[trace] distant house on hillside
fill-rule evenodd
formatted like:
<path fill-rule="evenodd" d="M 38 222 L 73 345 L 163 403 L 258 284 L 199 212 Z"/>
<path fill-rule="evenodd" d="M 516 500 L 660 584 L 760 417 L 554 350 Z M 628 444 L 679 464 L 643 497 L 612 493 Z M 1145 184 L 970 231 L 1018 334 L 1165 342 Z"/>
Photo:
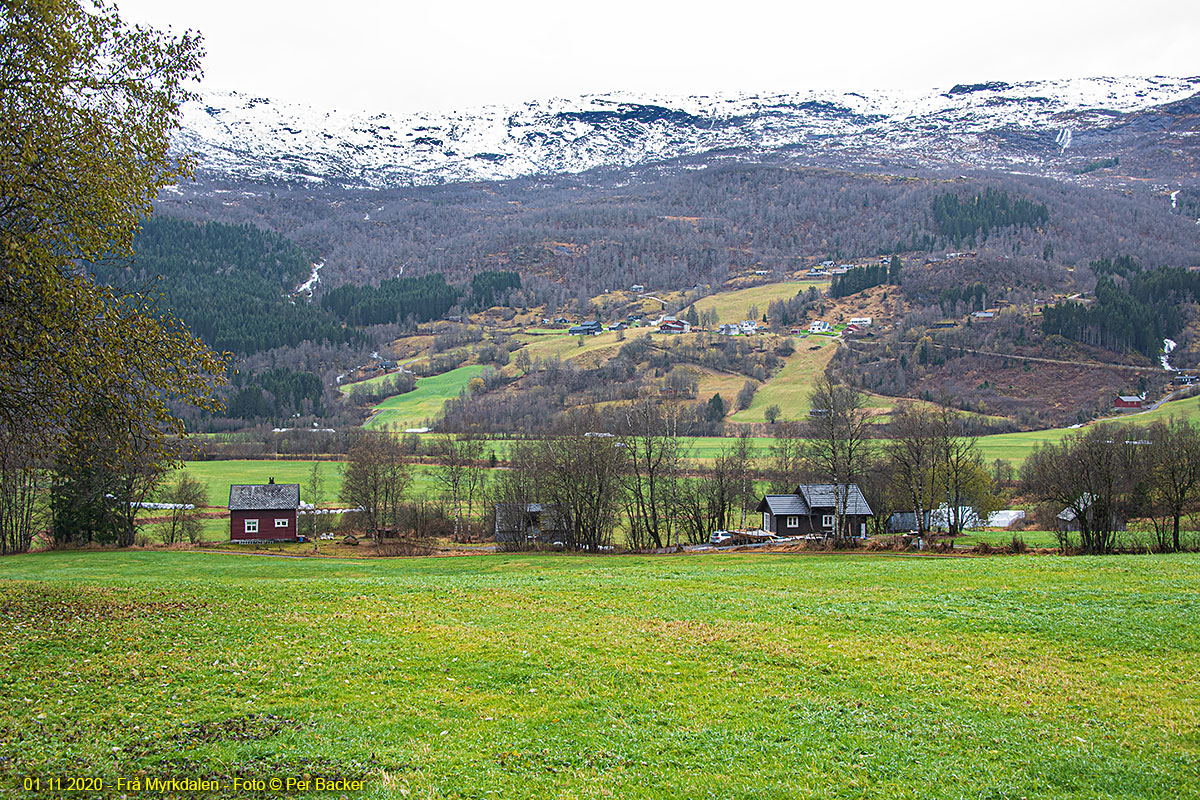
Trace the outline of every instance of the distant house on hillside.
<path fill-rule="evenodd" d="M 750 335 L 757 333 L 758 329 L 758 322 L 751 320 L 743 320 L 737 324 L 743 334 Z"/>
<path fill-rule="evenodd" d="M 829 323 L 822 320 L 816 320 L 810 324 L 808 331 L 811 333 L 826 333 L 831 331 L 832 327 Z"/>
<path fill-rule="evenodd" d="M 298 541 L 297 515 L 300 504 L 300 484 L 276 484 L 271 477 L 266 485 L 231 485 L 229 501 L 231 541 L 244 543 L 270 541 Z"/>
<path fill-rule="evenodd" d="M 872 324 L 872 317 L 852 317 L 849 321 L 849 323 L 861 327 L 870 327 Z"/>
<path fill-rule="evenodd" d="M 631 287 L 631 291 L 637 293 L 641 293 L 645 291 L 645 286 L 640 284 L 633 284 Z"/>
<path fill-rule="evenodd" d="M 594 320 L 585 322 L 570 328 L 568 332 L 569 335 L 596 335 L 603 332 L 603 325 L 599 322 Z"/>
<path fill-rule="evenodd" d="M 667 318 L 659 324 L 659 332 L 663 333 L 678 334 L 690 332 L 690 325 L 687 321 Z"/>
<path fill-rule="evenodd" d="M 741 335 L 741 329 L 739 325 L 730 323 L 726 323 L 720 325 L 717 331 L 717 335 L 730 336 Z"/>
<path fill-rule="evenodd" d="M 850 536 L 865 538 L 867 521 L 874 515 L 857 484 L 799 484 L 792 494 L 765 496 L 756 509 L 762 514 L 762 529 L 780 536 L 820 535 L 834 536 L 838 507 L 844 503 L 846 529 Z"/>
<path fill-rule="evenodd" d="M 1115 403 L 1114 407 L 1118 409 L 1138 409 L 1142 408 L 1144 402 L 1144 398 L 1137 396 L 1118 396 Z"/>

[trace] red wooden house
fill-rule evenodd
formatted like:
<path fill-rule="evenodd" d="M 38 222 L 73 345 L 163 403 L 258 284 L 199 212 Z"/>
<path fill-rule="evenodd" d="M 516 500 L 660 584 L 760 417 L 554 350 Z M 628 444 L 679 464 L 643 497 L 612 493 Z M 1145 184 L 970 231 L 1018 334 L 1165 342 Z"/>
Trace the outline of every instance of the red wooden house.
<path fill-rule="evenodd" d="M 1143 405 L 1143 398 L 1138 396 L 1118 396 L 1114 407 L 1118 409 L 1140 409 Z"/>
<path fill-rule="evenodd" d="M 276 484 L 272 477 L 266 485 L 232 485 L 230 489 L 229 506 L 231 522 L 231 542 L 298 541 L 297 515 L 300 504 L 300 484 Z"/>

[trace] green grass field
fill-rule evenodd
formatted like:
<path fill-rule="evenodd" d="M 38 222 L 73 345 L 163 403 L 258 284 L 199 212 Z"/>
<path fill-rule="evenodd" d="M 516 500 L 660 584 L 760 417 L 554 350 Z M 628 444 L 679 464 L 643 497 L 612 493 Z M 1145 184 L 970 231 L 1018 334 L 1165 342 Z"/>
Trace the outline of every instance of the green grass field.
<path fill-rule="evenodd" d="M 615 353 L 624 342 L 617 339 L 619 333 L 607 331 L 593 336 L 572 336 L 567 334 L 565 330 L 557 330 L 549 334 L 535 335 L 518 335 L 518 339 L 526 343 L 526 348 L 531 358 L 551 359 L 556 356 L 566 360 L 605 349 L 611 349 Z M 650 329 L 644 330 L 630 330 L 625 332 L 626 340 L 641 335 L 649 335 Z"/>
<path fill-rule="evenodd" d="M 118 778 L 212 778 L 224 788 L 203 796 L 233 796 L 231 778 L 365 778 L 363 797 L 646 798 L 1179 798 L 1200 796 L 1200 556 L 938 558 L 737 554 L 644 558 L 498 555 L 461 558 L 338 561 L 174 552 L 64 552 L 0 558 L 0 629 L 7 690 L 0 693 L 0 780 L 13 792 L 26 777 L 83 776 L 104 779 L 103 796 L 119 797 Z"/>
<path fill-rule="evenodd" d="M 398 378 L 399 373 L 394 372 L 378 375 L 374 377 L 351 383 L 346 383 L 339 387 L 344 394 L 352 394 L 361 389 L 369 389 L 375 387 L 384 382 Z M 416 361 L 422 360 L 419 358 L 406 361 L 404 365 L 409 365 Z"/>
<path fill-rule="evenodd" d="M 772 405 L 780 407 L 782 420 L 798 420 L 807 418 L 810 408 L 809 398 L 817 382 L 824 372 L 836 349 L 827 339 L 815 337 L 797 341 L 797 351 L 789 357 L 785 366 L 758 389 L 750 406 L 731 415 L 730 421 L 749 423 L 766 421 L 765 410 Z M 814 351 L 811 347 L 819 347 Z"/>
<path fill-rule="evenodd" d="M 721 292 L 702 299 L 695 303 L 698 312 L 710 309 L 716 309 L 720 323 L 733 323 L 747 319 L 748 311 L 751 306 L 757 306 L 759 317 L 768 313 L 768 307 L 771 301 L 789 299 L 811 287 L 823 290 L 829 287 L 830 281 L 789 281 L 762 285 L 745 289 Z"/>
<path fill-rule="evenodd" d="M 201 461 L 185 462 L 187 472 L 205 484 L 209 505 L 225 507 L 228 503 L 230 485 L 237 483 L 265 483 L 273 476 L 277 483 L 300 483 L 303 501 L 309 501 L 304 489 L 311 470 L 312 461 L 237 460 L 233 461 Z M 431 497 L 440 490 L 434 474 L 435 467 L 427 464 L 411 464 L 412 480 L 408 493 L 414 497 Z M 342 485 L 342 462 L 320 461 L 326 499 L 323 506 L 339 506 L 337 497 Z"/>
<path fill-rule="evenodd" d="M 1003 546 L 1008 544 L 1014 536 L 1021 538 L 1029 548 L 1041 548 L 1054 549 L 1058 547 L 1058 541 L 1055 533 L 1051 531 L 967 531 L 955 539 L 956 545 L 972 545 L 985 542 L 993 546 Z"/>
<path fill-rule="evenodd" d="M 440 417 L 445 401 L 458 395 L 473 378 L 481 374 L 486 367 L 479 365 L 471 365 L 458 368 L 442 374 L 418 379 L 416 388 L 411 392 L 389 398 L 375 406 L 375 413 L 366 423 L 364 427 L 374 430 L 396 430 L 401 432 L 410 427 L 422 427 Z"/>

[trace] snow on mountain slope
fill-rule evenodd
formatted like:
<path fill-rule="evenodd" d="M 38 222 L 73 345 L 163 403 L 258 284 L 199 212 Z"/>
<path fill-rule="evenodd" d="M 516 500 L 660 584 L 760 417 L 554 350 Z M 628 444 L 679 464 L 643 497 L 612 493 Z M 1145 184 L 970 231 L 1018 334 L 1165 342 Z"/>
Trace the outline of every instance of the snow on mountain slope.
<path fill-rule="evenodd" d="M 397 115 L 318 110 L 237 93 L 210 94 L 186 107 L 176 147 L 197 153 L 200 171 L 254 180 L 312 180 L 370 188 L 509 178 L 548 173 L 578 172 L 601 166 L 625 167 L 730 147 L 759 152 L 788 148 L 820 158 L 856 157 L 903 158 L 916 165 L 1027 166 L 1070 149 L 1083 132 L 1107 132 L 1129 116 L 1200 93 L 1200 78 L 1134 77 L 964 85 L 924 92 L 850 92 L 814 91 L 782 95 L 722 95 L 664 98 L 621 93 L 531 102 L 515 107 L 487 107 L 458 113 Z"/>

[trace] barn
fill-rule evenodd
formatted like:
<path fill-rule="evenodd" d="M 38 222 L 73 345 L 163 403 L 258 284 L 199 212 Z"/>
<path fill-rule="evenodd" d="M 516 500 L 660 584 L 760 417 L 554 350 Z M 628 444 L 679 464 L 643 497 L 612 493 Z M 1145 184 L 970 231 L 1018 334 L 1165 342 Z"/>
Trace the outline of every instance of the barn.
<path fill-rule="evenodd" d="M 300 484 L 276 484 L 272 477 L 267 484 L 231 485 L 229 499 L 231 542 L 298 541 L 297 519 L 300 502 Z"/>

